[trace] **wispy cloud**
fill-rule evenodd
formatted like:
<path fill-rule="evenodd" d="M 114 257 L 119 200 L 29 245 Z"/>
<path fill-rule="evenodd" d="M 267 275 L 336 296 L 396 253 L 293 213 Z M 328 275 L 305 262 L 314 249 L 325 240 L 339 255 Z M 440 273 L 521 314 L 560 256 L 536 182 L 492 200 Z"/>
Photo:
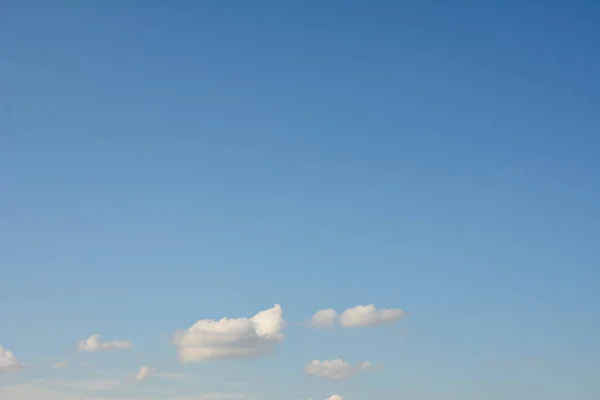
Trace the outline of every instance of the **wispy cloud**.
<path fill-rule="evenodd" d="M 135 378 L 136 381 L 143 381 L 147 379 L 153 374 L 153 370 L 150 368 L 146 366 L 142 366 L 137 374 Z"/>
<path fill-rule="evenodd" d="M 318 310 L 312 317 L 309 325 L 316 329 L 332 329 L 336 324 L 341 327 L 346 328 L 369 327 L 395 322 L 403 318 L 406 314 L 403 310 L 396 308 L 378 308 L 373 304 L 367 305 L 359 305 L 347 309 L 338 315 L 336 311 L 332 309 L 326 309 Z"/>
<path fill-rule="evenodd" d="M 368 361 L 359 363 L 355 365 L 351 365 L 342 359 L 337 359 L 333 360 L 314 360 L 305 366 L 305 372 L 309 375 L 335 380 L 343 380 L 358 375 L 359 373 L 368 371 L 382 369 L 383 365 L 374 365 Z"/>
<path fill-rule="evenodd" d="M 78 380 L 66 379 L 41 379 L 34 382 L 39 386 L 55 389 L 73 389 L 86 392 L 96 392 L 111 391 L 120 387 L 123 382 L 118 379 L 82 379 Z"/>
<path fill-rule="evenodd" d="M 68 361 L 64 360 L 66 361 L 63 361 L 52 364 L 52 368 L 56 369 L 60 369 L 64 368 L 68 366 Z"/>
<path fill-rule="evenodd" d="M 212 400 L 245 399 L 256 398 L 252 395 L 244 393 L 234 393 L 214 392 L 204 393 L 191 390 L 187 391 L 176 390 L 147 388 L 143 385 L 137 385 L 130 379 L 78 379 L 56 378 L 44 378 L 30 381 L 26 384 L 7 386 L 3 387 L 1 400 L 37 400 L 41 399 L 48 400 L 106 400 L 118 398 L 122 400 L 156 399 L 159 395 L 161 400 Z"/>
<path fill-rule="evenodd" d="M 160 371 L 155 373 L 152 375 L 158 378 L 173 379 L 188 379 L 193 378 L 193 375 L 188 373 L 174 372 L 164 371 Z"/>
<path fill-rule="evenodd" d="M 102 342 L 99 334 L 95 334 L 86 339 L 78 341 L 78 351 L 89 352 L 105 350 L 130 349 L 134 346 L 130 341 L 126 340 L 114 340 Z"/>
<path fill-rule="evenodd" d="M 125 392 L 88 393 L 77 390 L 79 388 L 71 386 L 65 390 L 58 388 L 51 388 L 29 383 L 31 384 L 8 386 L 2 387 L 2 400 L 83 400 L 114 400 L 117 393 L 119 400 L 128 400 L 155 399 L 157 395 L 161 395 L 161 400 L 234 400 L 247 398 L 248 396 L 244 394 L 232 393 L 201 393 L 179 394 L 169 394 L 166 392 L 149 391 Z"/>

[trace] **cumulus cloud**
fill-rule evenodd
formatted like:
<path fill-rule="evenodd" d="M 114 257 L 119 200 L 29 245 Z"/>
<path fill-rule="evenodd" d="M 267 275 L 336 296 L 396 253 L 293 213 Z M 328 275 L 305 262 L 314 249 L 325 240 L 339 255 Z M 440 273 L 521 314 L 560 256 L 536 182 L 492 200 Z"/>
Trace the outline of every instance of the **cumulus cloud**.
<path fill-rule="evenodd" d="M 137 374 L 135 378 L 136 381 L 142 381 L 147 379 L 151 375 L 153 371 L 149 367 L 145 366 L 142 366 Z"/>
<path fill-rule="evenodd" d="M 196 362 L 223 359 L 241 359 L 257 357 L 272 351 L 277 343 L 283 341 L 284 337 L 282 332 L 285 326 L 282 308 L 278 303 L 271 308 L 260 312 L 250 318 L 223 318 L 219 320 L 202 319 L 193 324 L 190 328 L 176 333 L 173 338 L 173 342 L 179 349 L 179 357 L 182 362 Z"/>
<path fill-rule="evenodd" d="M 56 369 L 60 369 L 65 368 L 68 364 L 68 362 L 66 361 L 63 361 L 56 363 L 52 365 L 52 368 Z"/>
<path fill-rule="evenodd" d="M 335 324 L 337 316 L 337 312 L 332 309 L 323 309 L 318 311 L 312 316 L 311 321 L 311 327 L 318 329 L 331 329 Z"/>
<path fill-rule="evenodd" d="M 305 366 L 305 372 L 309 375 L 321 377 L 334 380 L 343 380 L 365 371 L 384 368 L 380 365 L 375 366 L 369 362 L 361 362 L 354 366 L 341 359 L 337 359 L 333 360 L 314 360 Z"/>
<path fill-rule="evenodd" d="M 361 306 L 361 305 L 345 310 L 339 317 L 338 320 L 339 325 L 346 327 L 368 327 L 394 322 L 402 318 L 405 314 L 403 310 L 399 309 L 387 309 L 383 308 L 377 309 L 374 304 Z"/>
<path fill-rule="evenodd" d="M 343 396 L 336 394 L 334 394 L 330 396 L 327 400 L 344 400 Z"/>
<path fill-rule="evenodd" d="M 0 344 L 0 371 L 4 370 L 19 369 L 22 365 L 16 358 L 12 352 L 6 349 Z"/>
<path fill-rule="evenodd" d="M 91 352 L 105 350 L 128 349 L 132 348 L 133 344 L 129 341 L 117 340 L 102 342 L 101 343 L 99 334 L 95 334 L 84 340 L 80 340 L 78 343 L 78 351 Z"/>

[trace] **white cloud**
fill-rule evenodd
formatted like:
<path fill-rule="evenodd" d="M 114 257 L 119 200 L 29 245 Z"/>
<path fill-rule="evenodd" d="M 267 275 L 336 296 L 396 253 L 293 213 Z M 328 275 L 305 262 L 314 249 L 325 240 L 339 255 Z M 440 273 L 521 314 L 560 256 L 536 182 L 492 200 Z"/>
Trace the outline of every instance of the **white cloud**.
<path fill-rule="evenodd" d="M 314 360 L 305 366 L 305 372 L 309 375 L 327 378 L 334 380 L 340 380 L 349 378 L 365 371 L 376 369 L 382 369 L 381 365 L 374 366 L 369 362 L 363 362 L 353 366 L 341 359 L 337 359 L 333 360 Z"/>
<path fill-rule="evenodd" d="M 78 343 L 78 350 L 80 351 L 91 352 L 103 350 L 128 349 L 132 348 L 133 344 L 129 341 L 115 340 L 103 342 L 100 341 L 100 334 L 95 334 L 84 340 L 80 340 Z"/>
<path fill-rule="evenodd" d="M 0 370 L 4 370 L 17 369 L 21 367 L 22 365 L 16 358 L 12 352 L 6 349 L 0 344 Z"/>
<path fill-rule="evenodd" d="M 338 323 L 344 327 L 367 327 L 374 326 L 386 323 L 394 322 L 402 318 L 405 314 L 403 310 L 399 309 L 377 309 L 374 304 L 369 304 L 371 305 L 357 306 L 346 310 L 338 317 Z"/>
<path fill-rule="evenodd" d="M 142 366 L 137 374 L 135 378 L 136 381 L 142 381 L 147 379 L 153 372 L 153 370 L 146 366 Z"/>
<path fill-rule="evenodd" d="M 68 361 L 62 361 L 57 363 L 56 363 L 52 365 L 52 368 L 56 369 L 60 369 L 64 368 L 68 365 Z"/>
<path fill-rule="evenodd" d="M 400 309 L 377 309 L 373 303 L 369 305 L 358 305 L 354 307 L 346 309 L 345 311 L 338 315 L 336 311 L 332 309 L 326 309 L 318 310 L 312 317 L 309 325 L 316 329 L 332 329 L 336 323 L 340 326 L 348 328 L 353 327 L 369 327 L 387 323 L 395 322 L 405 316 L 405 312 Z"/>
<path fill-rule="evenodd" d="M 343 396 L 336 394 L 334 394 L 330 396 L 327 400 L 344 400 Z"/>
<path fill-rule="evenodd" d="M 332 309 L 323 309 L 318 311 L 312 316 L 311 323 L 311 327 L 318 329 L 331 329 L 335 324 L 337 316 L 337 312 Z"/>
<path fill-rule="evenodd" d="M 202 319 L 198 321 L 187 330 L 178 332 L 174 335 L 173 343 L 179 347 L 179 357 L 182 362 L 196 362 L 220 359 L 242 359 L 256 357 L 271 352 L 277 343 L 283 341 L 284 337 L 282 332 L 285 326 L 282 308 L 277 304 L 271 308 L 260 312 L 250 318 L 223 318 L 219 320 Z"/>

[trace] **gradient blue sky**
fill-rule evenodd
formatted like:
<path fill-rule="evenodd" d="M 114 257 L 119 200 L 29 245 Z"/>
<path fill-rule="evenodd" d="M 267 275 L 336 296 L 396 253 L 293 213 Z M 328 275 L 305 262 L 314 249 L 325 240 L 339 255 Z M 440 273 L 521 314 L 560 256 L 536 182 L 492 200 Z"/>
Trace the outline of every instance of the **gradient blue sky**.
<path fill-rule="evenodd" d="M 5 391 L 35 387 L 35 379 L 88 380 L 106 374 L 120 376 L 147 364 L 163 371 L 192 374 L 193 380 L 147 381 L 148 386 L 202 392 L 240 391 L 262 394 L 266 400 L 309 398 L 322 400 L 336 392 L 346 399 L 475 400 L 590 400 L 600 398 L 600 77 L 600 3 L 589 1 L 463 1 L 444 6 L 432 1 L 59 1 L 7 0 L 0 7 L 0 343 L 28 367 L 0 378 Z M 257 359 L 181 365 L 167 337 L 203 318 L 248 317 L 279 302 L 290 325 L 275 353 Z M 405 310 L 411 314 L 396 325 L 325 332 L 297 326 L 322 307 L 340 310 L 369 303 Z M 352 362 L 368 360 L 386 368 L 336 383 L 305 375 L 302 367 L 313 359 L 339 358 Z M 107 339 L 131 339 L 137 351 L 78 354 L 75 341 L 95 333 Z M 69 359 L 70 367 L 54 371 L 45 364 Z"/>

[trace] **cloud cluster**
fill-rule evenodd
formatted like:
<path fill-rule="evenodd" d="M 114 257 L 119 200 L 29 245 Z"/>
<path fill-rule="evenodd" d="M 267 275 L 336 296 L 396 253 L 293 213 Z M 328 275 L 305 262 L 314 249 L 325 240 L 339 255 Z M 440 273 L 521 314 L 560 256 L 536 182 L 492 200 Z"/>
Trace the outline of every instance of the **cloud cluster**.
<path fill-rule="evenodd" d="M 370 327 L 387 323 L 391 323 L 397 321 L 406 315 L 402 309 L 387 309 L 383 308 L 377 309 L 373 303 L 369 305 L 360 305 L 347 309 L 338 316 L 336 311 L 332 309 L 325 309 L 317 311 L 312 317 L 310 325 L 316 329 L 332 329 L 336 323 L 340 326 L 345 328 L 358 327 Z"/>
<path fill-rule="evenodd" d="M 16 358 L 12 352 L 6 349 L 0 344 L 0 370 L 7 370 L 20 368 L 22 365 Z"/>
<path fill-rule="evenodd" d="M 179 357 L 182 362 L 196 362 L 223 359 L 242 359 L 256 357 L 270 352 L 274 349 L 275 345 L 284 340 L 283 330 L 285 326 L 282 308 L 278 303 L 271 308 L 260 312 L 250 318 L 223 318 L 219 320 L 202 319 L 193 324 L 190 328 L 176 333 L 173 338 L 173 342 L 179 349 Z"/>
<path fill-rule="evenodd" d="M 337 359 L 333 360 L 314 360 L 305 366 L 304 370 L 309 375 L 321 377 L 334 380 L 343 380 L 369 370 L 383 369 L 382 365 L 375 366 L 369 362 L 361 362 L 354 366 L 341 359 Z"/>
<path fill-rule="evenodd" d="M 101 342 L 99 334 L 95 334 L 84 340 L 80 340 L 78 343 L 78 351 L 91 352 L 105 350 L 130 349 L 134 346 L 130 341 L 116 340 Z"/>
<path fill-rule="evenodd" d="M 253 316 L 241 318 L 200 319 L 187 329 L 176 332 L 172 338 L 172 343 L 177 347 L 179 357 L 182 362 L 198 362 L 225 359 L 244 359 L 257 357 L 272 352 L 284 338 L 284 330 L 286 326 L 281 305 L 276 304 L 272 307 L 259 312 Z M 130 381 L 144 381 L 151 377 L 164 377 L 183 376 L 180 374 L 160 372 L 143 365 L 136 374 L 123 379 L 111 379 L 78 381 L 58 380 L 52 381 L 40 380 L 53 387 L 43 387 L 28 385 L 13 386 L 3 393 L 9 400 L 34 398 L 61 399 L 66 392 L 77 391 L 95 396 L 102 396 L 102 392 L 112 392 L 124 395 L 134 394 L 134 390 L 152 390 L 135 385 L 128 387 L 124 382 Z M 405 315 L 401 309 L 377 309 L 374 304 L 349 308 L 339 314 L 334 309 L 323 309 L 316 312 L 311 319 L 311 326 L 318 329 L 331 329 L 337 326 L 349 328 L 374 326 L 399 320 Z M 304 367 L 306 374 L 333 380 L 343 380 L 370 370 L 384 368 L 380 365 L 374 365 L 367 361 L 352 365 L 341 358 L 330 360 L 313 360 Z M 101 341 L 99 334 L 94 334 L 86 339 L 77 341 L 78 350 L 84 352 L 93 352 L 105 350 L 132 349 L 134 344 L 127 340 Z M 169 399 L 178 400 L 185 400 L 238 398 L 244 395 L 232 393 L 207 393 L 192 397 L 175 395 Z M 13 353 L 0 346 L 0 371 L 20 367 L 21 363 L 15 358 Z M 54 369 L 65 368 L 68 364 L 67 360 L 50 365 Z M 326 400 L 344 400 L 341 395 L 333 394 Z M 105 397 L 88 397 L 95 400 L 105 400 Z"/>

